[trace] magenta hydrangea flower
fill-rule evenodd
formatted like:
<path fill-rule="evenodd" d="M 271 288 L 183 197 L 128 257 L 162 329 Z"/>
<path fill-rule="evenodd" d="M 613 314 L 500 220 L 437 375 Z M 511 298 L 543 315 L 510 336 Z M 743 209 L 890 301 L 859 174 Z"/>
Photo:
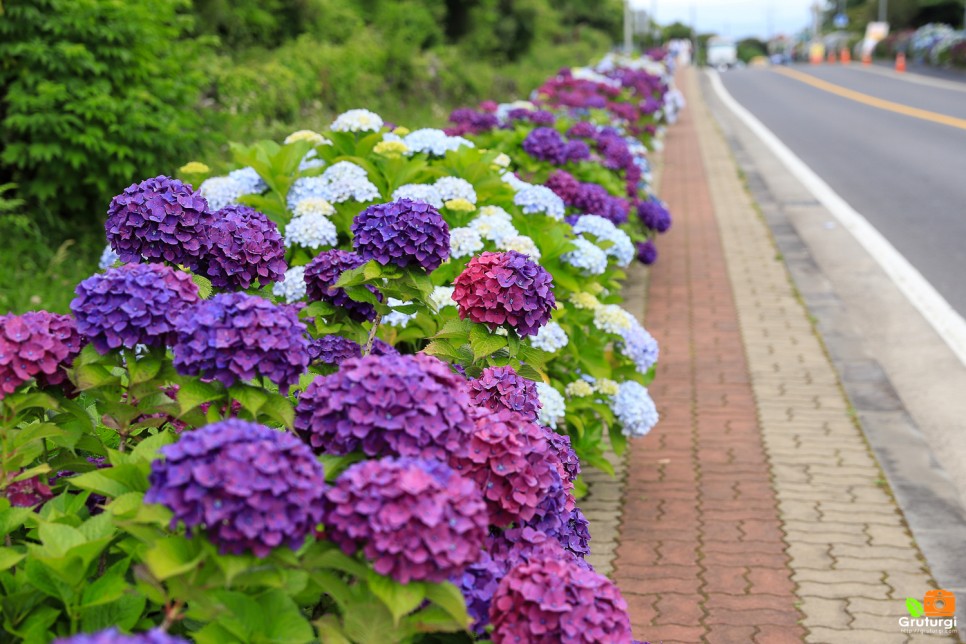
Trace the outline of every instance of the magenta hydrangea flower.
<path fill-rule="evenodd" d="M 174 345 L 174 367 L 182 375 L 197 375 L 218 380 L 227 387 L 239 380 L 249 380 L 260 375 L 274 382 L 284 395 L 307 369 L 309 362 L 309 345 L 304 324 L 299 320 L 296 308 L 285 305 L 278 305 L 262 298 L 241 293 L 223 293 L 203 301 L 187 310 L 177 323 L 177 339 Z"/>
<path fill-rule="evenodd" d="M 45 311 L 32 311 L 21 315 L 8 314 L 0 316 L 0 400 L 33 378 L 42 387 L 60 385 L 66 381 L 65 367 L 70 365 L 83 346 L 83 339 L 79 333 L 74 318 Z"/>
<path fill-rule="evenodd" d="M 435 271 L 450 255 L 450 238 L 448 226 L 435 207 L 427 203 L 403 198 L 397 201 L 370 206 L 354 218 L 351 228 L 353 235 L 353 247 L 365 261 L 374 259 L 384 266 L 391 263 L 404 268 L 417 265 L 429 272 Z"/>
<path fill-rule="evenodd" d="M 617 587 L 604 576 L 589 570 L 566 558 L 545 556 L 533 558 L 512 568 L 499 585 L 490 605 L 490 616 L 493 626 L 492 639 L 495 644 L 526 642 L 535 644 L 580 643 L 597 643 L 630 644 L 633 640 L 626 603 Z"/>
<path fill-rule="evenodd" d="M 487 510 L 476 485 L 440 461 L 406 458 L 385 458 L 355 464 L 345 471 L 325 494 L 325 516 L 326 536 L 349 555 L 361 550 L 372 563 L 375 571 L 402 583 L 413 581 L 441 582 L 459 574 L 479 557 L 480 549 L 487 532 Z"/>
<path fill-rule="evenodd" d="M 326 302 L 345 310 L 352 319 L 359 321 L 372 321 L 375 317 L 375 309 L 371 304 L 352 300 L 343 289 L 334 287 L 340 276 L 344 271 L 357 268 L 365 263 L 364 259 L 356 253 L 337 249 L 331 249 L 320 253 L 306 266 L 304 276 L 309 300 Z M 374 287 L 368 286 L 367 288 L 381 298 Z"/>
<path fill-rule="evenodd" d="M 468 381 L 472 398 L 477 406 L 490 411 L 497 411 L 503 409 L 523 414 L 529 421 L 536 421 L 541 405 L 535 383 L 522 377 L 510 366 L 486 367 L 479 377 Z"/>
<path fill-rule="evenodd" d="M 152 462 L 149 488 L 144 502 L 162 504 L 173 512 L 171 529 L 182 521 L 190 533 L 197 529 L 204 529 L 207 537 L 224 553 L 240 554 L 249 552 L 263 558 L 280 545 L 296 550 L 322 520 L 322 500 L 325 488 L 323 468 L 307 445 L 291 434 L 255 423 L 236 419 L 228 419 L 182 434 L 178 442 L 161 448 L 163 458 Z"/>
<path fill-rule="evenodd" d="M 284 241 L 275 224 L 263 214 L 245 205 L 229 205 L 214 213 L 214 220 L 209 230 L 209 236 L 212 244 L 210 253 L 205 260 L 205 273 L 215 287 L 236 290 L 248 289 L 256 280 L 262 285 L 283 280 L 286 269 Z"/>
<path fill-rule="evenodd" d="M 79 283 L 75 290 L 76 296 L 70 305 L 76 319 L 79 332 L 86 336 L 101 354 L 120 348 L 133 349 L 140 344 L 155 347 L 163 347 L 173 343 L 176 333 L 176 323 L 184 311 L 199 301 L 198 289 L 189 274 L 162 264 L 124 264 L 100 274 L 96 274 Z"/>
<path fill-rule="evenodd" d="M 474 409 L 462 378 L 451 371 L 446 363 L 427 355 L 371 354 L 362 358 L 346 359 L 336 373 L 316 378 L 300 396 L 296 411 L 295 428 L 317 452 L 341 455 L 360 450 L 369 456 L 399 455 L 447 460 L 450 455 L 463 450 L 473 430 Z"/>
<path fill-rule="evenodd" d="M 130 186 L 121 194 L 113 198 L 109 207 L 105 227 L 108 241 L 122 262 L 154 262 L 167 261 L 196 271 L 212 246 L 207 232 L 213 221 L 206 199 L 181 181 L 161 175 Z"/>
<path fill-rule="evenodd" d="M 562 199 L 566 204 L 571 206 L 575 203 L 577 196 L 581 189 L 581 183 L 569 173 L 563 170 L 556 170 L 549 175 L 545 185 Z"/>
<path fill-rule="evenodd" d="M 40 505 L 51 499 L 54 495 L 49 486 L 35 476 L 33 477 L 9 483 L 0 493 L 0 497 L 6 498 L 13 507 L 32 507 Z M 11 478 L 21 473 L 20 472 L 10 473 Z"/>
<path fill-rule="evenodd" d="M 75 635 L 54 640 L 54 644 L 189 644 L 188 640 L 169 634 L 159 627 L 143 633 L 127 634 L 120 632 L 115 626 L 95 633 L 80 633 Z"/>
<path fill-rule="evenodd" d="M 545 269 L 531 260 L 525 255 L 515 251 L 500 252 L 485 252 L 471 259 L 463 271 L 454 282 L 455 289 L 452 298 L 457 304 L 461 320 L 467 318 L 474 322 L 487 325 L 492 329 L 504 324 L 510 325 L 521 336 L 534 335 L 548 322 L 556 304 L 553 289 L 553 279 Z"/>
<path fill-rule="evenodd" d="M 502 410 L 487 414 L 478 412 L 476 425 L 465 451 L 451 455 L 450 462 L 459 472 L 472 479 L 480 486 L 490 511 L 490 523 L 501 526 L 528 521 L 535 516 L 538 506 L 560 481 L 559 469 L 563 468 L 556 459 L 541 428 L 518 413 Z"/>

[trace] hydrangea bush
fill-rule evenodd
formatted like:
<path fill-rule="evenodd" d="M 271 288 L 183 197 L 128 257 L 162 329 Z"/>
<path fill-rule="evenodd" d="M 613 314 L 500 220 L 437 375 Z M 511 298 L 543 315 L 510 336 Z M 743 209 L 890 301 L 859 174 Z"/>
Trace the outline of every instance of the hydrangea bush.
<path fill-rule="evenodd" d="M 396 128 L 366 109 L 347 110 L 322 131 L 300 130 L 282 141 L 231 146 L 237 169 L 218 177 L 189 163 L 198 187 L 161 175 L 125 188 L 108 206 L 103 271 L 79 281 L 69 317 L 41 311 L 0 317 L 0 595 L 4 641 L 414 642 L 443 637 L 456 641 L 631 642 L 629 622 L 619 591 L 586 563 L 591 535 L 580 508 L 581 467 L 610 468 L 603 449 L 620 450 L 659 421 L 648 391 L 658 356 L 657 342 L 621 304 L 621 287 L 632 259 L 655 261 L 654 237 L 670 227 L 670 214 L 650 191 L 648 154 L 678 106 L 660 61 L 607 58 L 594 69 L 564 70 L 535 91 L 533 102 L 487 103 L 453 112 L 448 130 Z"/>

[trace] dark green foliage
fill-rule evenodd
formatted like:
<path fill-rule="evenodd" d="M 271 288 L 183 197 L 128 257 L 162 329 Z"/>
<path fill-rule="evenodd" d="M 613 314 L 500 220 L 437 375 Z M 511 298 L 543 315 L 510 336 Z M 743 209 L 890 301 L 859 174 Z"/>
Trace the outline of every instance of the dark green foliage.
<path fill-rule="evenodd" d="M 196 144 L 202 134 L 197 105 L 201 78 L 187 63 L 198 55 L 199 45 L 178 40 L 191 18 L 179 13 L 185 3 L 173 0 L 6 0 L 0 28 L 0 181 L 16 181 L 29 208 L 72 219 L 100 220 L 111 196 L 135 180 L 171 170 Z"/>

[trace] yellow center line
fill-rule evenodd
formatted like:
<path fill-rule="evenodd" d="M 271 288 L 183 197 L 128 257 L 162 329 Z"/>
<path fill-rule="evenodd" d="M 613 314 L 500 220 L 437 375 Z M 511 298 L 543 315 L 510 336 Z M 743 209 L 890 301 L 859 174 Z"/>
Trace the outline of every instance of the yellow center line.
<path fill-rule="evenodd" d="M 787 68 L 775 69 L 776 72 L 828 92 L 866 105 L 920 119 L 960 129 L 966 130 L 966 119 L 954 117 L 878 98 L 837 85 L 817 78 L 808 74 Z"/>

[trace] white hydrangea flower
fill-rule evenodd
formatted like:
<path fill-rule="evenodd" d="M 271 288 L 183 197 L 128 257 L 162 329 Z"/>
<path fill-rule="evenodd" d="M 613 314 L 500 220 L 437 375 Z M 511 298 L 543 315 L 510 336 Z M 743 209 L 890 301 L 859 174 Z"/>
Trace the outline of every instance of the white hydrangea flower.
<path fill-rule="evenodd" d="M 293 132 L 284 139 L 284 144 L 290 144 L 299 141 L 307 141 L 314 146 L 323 145 L 331 145 L 331 141 L 319 133 L 312 130 L 303 129 Z"/>
<path fill-rule="evenodd" d="M 118 254 L 113 249 L 109 243 L 104 249 L 100 257 L 98 266 L 102 270 L 112 267 L 120 258 Z"/>
<path fill-rule="evenodd" d="M 603 250 L 588 240 L 578 237 L 572 241 L 577 247 L 575 250 L 565 253 L 561 256 L 561 260 L 581 270 L 584 275 L 599 275 L 604 273 L 607 269 L 607 257 Z"/>
<path fill-rule="evenodd" d="M 294 209 L 294 215 L 297 217 L 309 215 L 328 217 L 334 215 L 336 210 L 329 202 L 324 199 L 316 197 L 311 197 L 300 200 L 296 205 Z"/>
<path fill-rule="evenodd" d="M 593 324 L 598 330 L 617 335 L 622 335 L 623 332 L 633 327 L 636 321 L 631 314 L 619 306 L 614 304 L 600 306 L 595 310 Z"/>
<path fill-rule="evenodd" d="M 305 266 L 299 266 L 290 268 L 286 271 L 282 280 L 273 284 L 272 290 L 274 295 L 283 299 L 289 303 L 295 302 L 303 299 L 306 295 L 306 284 L 304 278 Z"/>
<path fill-rule="evenodd" d="M 597 391 L 601 394 L 609 396 L 613 396 L 617 394 L 619 390 L 619 385 L 616 381 L 609 379 L 598 379 L 595 384 Z"/>
<path fill-rule="evenodd" d="M 447 306 L 456 306 L 456 305 L 452 298 L 455 288 L 447 286 L 436 286 L 430 296 L 430 300 L 437 312 L 438 311 Z"/>
<path fill-rule="evenodd" d="M 519 192 L 527 188 L 533 187 L 533 185 L 520 179 L 512 172 L 508 170 L 501 174 L 501 180 L 509 185 L 515 192 Z"/>
<path fill-rule="evenodd" d="M 597 298 L 593 294 L 585 292 L 576 292 L 568 299 L 577 309 L 588 310 L 596 310 L 601 308 L 602 306 Z"/>
<path fill-rule="evenodd" d="M 598 215 L 583 215 L 578 218 L 573 227 L 575 234 L 590 234 L 595 236 L 598 241 L 608 241 L 613 244 L 603 251 L 608 256 L 614 258 L 619 267 L 627 267 L 635 256 L 636 250 L 630 237 L 622 230 L 618 228 L 609 220 Z"/>
<path fill-rule="evenodd" d="M 557 390 L 550 385 L 542 382 L 536 382 L 537 394 L 542 406 L 538 414 L 538 422 L 542 425 L 555 428 L 564 417 L 566 412 L 565 399 Z"/>
<path fill-rule="evenodd" d="M 539 261 L 541 254 L 539 249 L 530 237 L 523 235 L 515 235 L 502 238 L 497 245 L 499 249 L 505 251 L 512 250 L 527 255 L 532 261 Z"/>
<path fill-rule="evenodd" d="M 393 310 L 382 317 L 382 323 L 395 327 L 406 327 L 410 321 L 416 317 L 416 314 L 408 314 Z M 404 302 L 395 298 L 387 298 L 387 305 L 390 307 L 396 307 L 411 304 L 411 302 Z"/>
<path fill-rule="evenodd" d="M 443 200 L 439 192 L 433 185 L 427 184 L 406 184 L 396 189 L 392 194 L 392 200 L 407 199 L 426 203 L 438 209 L 443 208 Z"/>
<path fill-rule="evenodd" d="M 241 185 L 235 180 L 228 176 L 219 176 L 215 177 L 211 177 L 202 182 L 198 189 L 198 193 L 205 198 L 211 211 L 217 211 L 235 202 L 238 198 L 244 194 Z"/>
<path fill-rule="evenodd" d="M 593 395 L 595 392 L 595 386 L 586 380 L 576 380 L 566 385 L 565 390 L 565 395 L 568 397 L 585 397 Z"/>
<path fill-rule="evenodd" d="M 330 127 L 331 130 L 337 132 L 365 132 L 370 131 L 374 132 L 379 130 L 383 127 L 384 121 L 378 114 L 366 109 L 353 109 L 340 114 L 333 122 Z"/>
<path fill-rule="evenodd" d="M 312 249 L 336 245 L 338 238 L 337 230 L 334 223 L 327 217 L 315 214 L 310 214 L 292 218 L 286 226 L 284 233 L 284 240 L 286 248 L 296 245 Z"/>
<path fill-rule="evenodd" d="M 559 323 L 552 320 L 539 329 L 538 333 L 530 337 L 530 344 L 535 348 L 552 353 L 556 352 L 563 348 L 569 343 L 569 339 L 566 333 Z"/>
<path fill-rule="evenodd" d="M 468 227 L 460 227 L 450 229 L 450 254 L 452 258 L 459 258 L 473 255 L 482 250 L 484 246 L 480 233 L 475 229 Z"/>
<path fill-rule="evenodd" d="M 501 168 L 508 168 L 511 164 L 511 159 L 506 153 L 501 153 L 494 159 L 493 164 Z"/>
<path fill-rule="evenodd" d="M 508 223 L 512 223 L 512 216 L 503 208 L 499 206 L 487 205 L 489 206 L 482 206 L 479 210 L 479 215 L 481 216 L 502 219 Z"/>
<path fill-rule="evenodd" d="M 409 133 L 403 138 L 403 142 L 410 148 L 411 152 L 421 152 L 436 156 L 445 156 L 447 151 L 456 150 L 463 146 L 470 147 L 476 147 L 471 141 L 459 136 L 449 136 L 442 130 L 431 128 L 422 128 Z"/>
<path fill-rule="evenodd" d="M 473 184 L 461 178 L 448 176 L 439 178 L 434 185 L 444 203 L 445 202 L 454 199 L 464 199 L 474 205 L 477 203 L 477 197 Z"/>
<path fill-rule="evenodd" d="M 238 184 L 241 195 L 258 194 L 265 192 L 268 188 L 267 184 L 253 167 L 244 167 L 229 172 L 228 176 Z"/>
<path fill-rule="evenodd" d="M 565 212 L 565 205 L 562 199 L 546 186 L 538 185 L 531 185 L 516 193 L 514 197 L 514 203 L 519 206 L 526 214 L 543 213 L 557 220 L 563 220 Z"/>
<path fill-rule="evenodd" d="M 469 222 L 469 227 L 475 230 L 485 239 L 498 244 L 507 237 L 518 235 L 518 232 L 512 224 L 501 217 L 487 216 L 480 216 Z"/>
<path fill-rule="evenodd" d="M 311 169 L 323 167 L 327 164 L 322 158 L 319 158 L 315 149 L 310 149 L 301 160 L 298 168 L 299 172 L 304 172 Z"/>
<path fill-rule="evenodd" d="M 659 415 L 647 389 L 635 381 L 626 381 L 620 384 L 618 392 L 611 402 L 611 408 L 618 420 L 622 426 L 622 433 L 627 436 L 638 437 L 646 435 L 659 422 Z"/>

